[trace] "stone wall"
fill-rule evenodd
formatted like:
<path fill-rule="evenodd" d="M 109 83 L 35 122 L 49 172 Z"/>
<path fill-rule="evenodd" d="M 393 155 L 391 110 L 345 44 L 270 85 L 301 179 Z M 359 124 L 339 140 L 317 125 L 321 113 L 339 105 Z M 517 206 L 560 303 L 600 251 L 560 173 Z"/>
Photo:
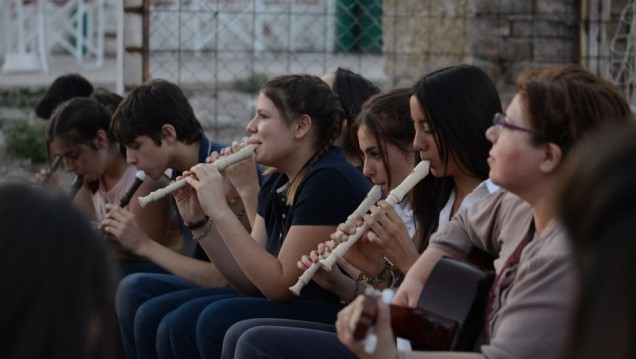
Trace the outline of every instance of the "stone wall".
<path fill-rule="evenodd" d="M 487 72 L 499 87 L 504 103 L 512 97 L 514 79 L 520 70 L 531 65 L 547 65 L 578 62 L 580 58 L 578 42 L 579 26 L 579 11 L 577 0 L 385 0 L 383 24 L 386 61 L 385 69 L 393 85 L 412 84 L 416 79 L 433 70 L 460 63 L 474 64 Z"/>

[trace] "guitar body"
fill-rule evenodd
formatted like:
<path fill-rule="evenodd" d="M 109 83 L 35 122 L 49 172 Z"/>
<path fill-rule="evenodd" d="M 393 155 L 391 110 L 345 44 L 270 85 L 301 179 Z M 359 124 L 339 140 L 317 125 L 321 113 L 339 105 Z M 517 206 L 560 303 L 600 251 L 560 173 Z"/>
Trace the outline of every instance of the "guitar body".
<path fill-rule="evenodd" d="M 468 263 L 448 258 L 441 258 L 432 271 L 422 291 L 416 308 L 391 305 L 391 325 L 395 335 L 410 340 L 414 350 L 440 351 L 473 351 L 483 328 L 484 313 L 490 288 L 494 279 L 494 272 L 485 272 Z M 377 303 L 375 299 L 370 300 L 365 299 L 360 304 L 358 312 L 354 316 L 354 338 L 361 341 L 365 338 L 370 327 L 374 325 L 377 312 Z"/>
<path fill-rule="evenodd" d="M 493 272 L 484 272 L 469 263 L 448 258 L 441 258 L 433 269 L 423 289 L 418 302 L 417 309 L 452 322 L 456 325 L 453 335 L 437 338 L 441 341 L 429 342 L 421 342 L 415 339 L 412 344 L 415 350 L 435 350 L 472 351 L 483 328 L 484 313 L 488 298 L 489 292 L 495 276 Z"/>

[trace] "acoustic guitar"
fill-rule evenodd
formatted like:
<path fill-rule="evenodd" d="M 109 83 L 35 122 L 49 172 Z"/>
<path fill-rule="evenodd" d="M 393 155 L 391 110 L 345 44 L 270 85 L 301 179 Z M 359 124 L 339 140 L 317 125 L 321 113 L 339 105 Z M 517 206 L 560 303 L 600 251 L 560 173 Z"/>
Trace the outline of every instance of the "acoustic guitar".
<path fill-rule="evenodd" d="M 473 351 L 483 328 L 484 313 L 490 288 L 494 279 L 494 273 L 490 271 L 483 271 L 473 265 L 466 262 L 448 258 L 441 258 L 433 269 L 422 291 L 416 308 L 391 305 L 391 326 L 395 335 L 410 340 L 414 350 L 440 351 Z M 349 325 L 354 329 L 354 339 L 364 340 L 375 323 L 377 315 L 377 299 L 367 294 L 356 300 L 356 306 Z"/>

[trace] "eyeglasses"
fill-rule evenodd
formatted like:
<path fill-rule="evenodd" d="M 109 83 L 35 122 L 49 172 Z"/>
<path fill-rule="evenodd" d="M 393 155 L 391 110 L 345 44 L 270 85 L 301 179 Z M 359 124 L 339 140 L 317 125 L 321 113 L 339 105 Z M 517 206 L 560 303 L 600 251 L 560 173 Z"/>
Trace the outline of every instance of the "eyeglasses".
<path fill-rule="evenodd" d="M 511 130 L 515 131 L 519 131 L 528 133 L 541 137 L 538 133 L 532 130 L 514 125 L 510 123 L 505 121 L 505 117 L 507 116 L 501 113 L 496 113 L 493 118 L 493 127 L 494 129 L 498 129 L 502 127 Z"/>

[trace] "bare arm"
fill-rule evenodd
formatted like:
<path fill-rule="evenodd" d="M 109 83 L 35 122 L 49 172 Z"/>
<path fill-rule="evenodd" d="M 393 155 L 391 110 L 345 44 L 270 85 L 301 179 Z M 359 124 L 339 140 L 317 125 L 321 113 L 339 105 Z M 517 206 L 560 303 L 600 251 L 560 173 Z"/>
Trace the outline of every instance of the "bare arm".
<path fill-rule="evenodd" d="M 450 254 L 440 249 L 428 247 L 422 254 L 407 273 L 403 282 L 400 286 L 393 300 L 393 303 L 400 305 L 412 307 L 416 306 L 423 287 L 427 280 L 433 268 L 439 259 L 443 256 L 450 256 Z"/>
<path fill-rule="evenodd" d="M 141 246 L 134 251 L 135 254 L 145 257 L 169 272 L 202 287 L 223 287 L 227 285 L 227 282 L 213 263 L 191 258 L 176 252 L 154 241 L 149 240 L 144 242 Z"/>
<path fill-rule="evenodd" d="M 247 278 L 269 299 L 282 301 L 292 299 L 293 295 L 288 288 L 295 283 L 302 272 L 297 266 L 297 259 L 317 246 L 321 239 L 328 238 L 329 234 L 335 230 L 335 226 L 291 226 L 277 258 L 270 254 L 238 224 L 238 220 L 233 216 L 226 213 L 216 213 L 213 218 L 225 243 Z"/>
<path fill-rule="evenodd" d="M 244 295 L 255 295 L 259 293 L 259 290 L 243 272 L 217 230 L 211 222 L 212 227 L 210 233 L 199 240 L 199 242 L 208 256 L 217 267 L 233 288 Z M 265 237 L 264 229 L 263 219 L 258 215 L 251 233 L 253 238 Z M 241 217 L 243 227 L 245 227 L 247 217 Z M 193 233 L 199 237 L 204 229 L 204 228 Z M 263 239 L 259 241 L 262 243 L 257 243 L 260 247 L 265 247 Z"/>
<path fill-rule="evenodd" d="M 250 226 L 254 224 L 257 214 L 258 197 L 260 189 L 260 185 L 258 181 L 258 176 L 255 163 L 253 159 L 248 159 L 227 168 L 225 176 L 237 192 L 244 206 L 245 212 L 249 220 Z"/>
<path fill-rule="evenodd" d="M 260 189 L 256 164 L 253 158 L 249 158 L 226 168 L 223 172 L 224 174 L 224 184 L 226 196 L 231 201 L 235 200 L 236 195 L 240 198 L 243 204 L 245 212 L 249 220 L 249 224 L 253 226 L 256 215 L 256 211 L 258 200 L 258 196 Z M 238 142 L 234 142 L 231 147 L 228 147 L 222 150 L 222 154 L 225 156 L 238 152 L 241 148 Z M 205 162 L 212 163 L 218 159 L 218 153 L 213 153 Z"/>
<path fill-rule="evenodd" d="M 164 246 L 169 222 L 169 197 L 144 208 L 140 207 L 135 197 L 131 202 L 130 207 L 131 211 L 137 211 L 140 217 L 138 218 L 130 211 L 110 204 L 106 205 L 109 212 L 106 218 L 102 223 L 102 227 L 109 233 L 125 248 L 132 253 L 145 258 L 161 267 L 167 271 L 203 287 L 221 287 L 226 286 L 227 282 L 213 263 L 190 258 L 174 251 Z M 142 196 L 147 192 L 152 191 L 152 185 L 144 188 L 145 182 L 134 197 Z M 155 240 L 144 232 L 144 227 L 152 228 L 153 224 L 155 228 L 150 230 L 154 236 L 163 238 L 161 242 Z M 163 234 L 158 230 L 163 227 Z"/>

